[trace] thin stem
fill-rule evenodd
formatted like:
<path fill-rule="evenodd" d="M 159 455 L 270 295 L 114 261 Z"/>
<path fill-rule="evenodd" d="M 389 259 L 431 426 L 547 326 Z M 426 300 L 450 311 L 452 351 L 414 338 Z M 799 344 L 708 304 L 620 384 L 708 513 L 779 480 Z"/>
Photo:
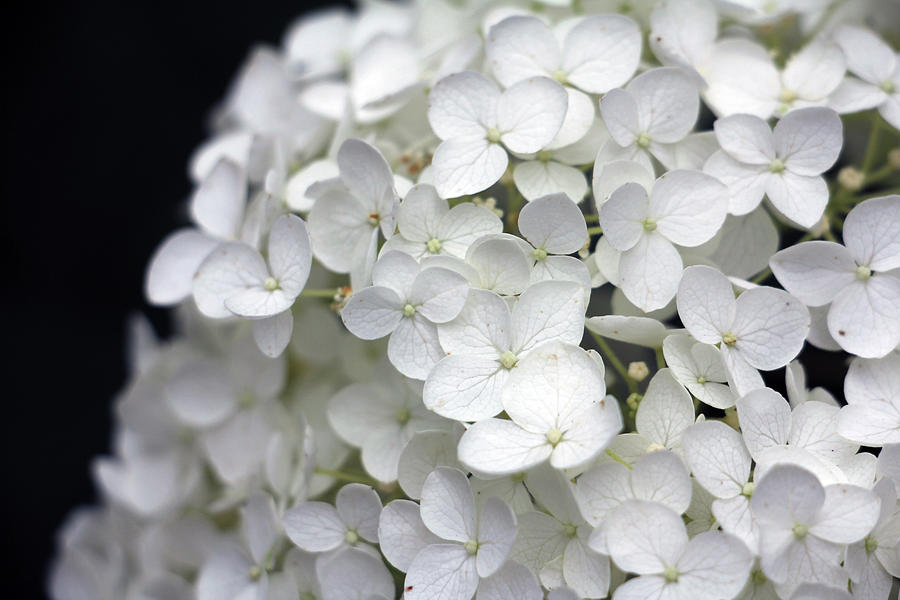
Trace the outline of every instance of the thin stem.
<path fill-rule="evenodd" d="M 586 214 L 584 216 L 586 223 L 594 223 L 598 222 L 599 215 L 595 214 Z"/>
<path fill-rule="evenodd" d="M 881 181 L 888 178 L 898 171 L 892 164 L 887 164 L 865 175 L 864 185 L 867 186 Z"/>
<path fill-rule="evenodd" d="M 626 467 L 630 470 L 633 469 L 632 465 L 626 461 L 620 456 L 610 449 L 607 449 L 605 452 L 610 458 Z"/>
<path fill-rule="evenodd" d="M 599 226 L 589 227 L 587 231 L 589 235 L 602 234 L 602 228 L 598 225 Z"/>
<path fill-rule="evenodd" d="M 304 289 L 300 294 L 301 297 L 306 297 L 325 298 L 332 299 L 337 294 L 338 290 L 336 289 Z"/>
<path fill-rule="evenodd" d="M 865 174 L 871 170 L 875 160 L 879 144 L 878 143 L 882 126 L 881 118 L 879 112 L 874 112 L 868 143 L 864 157 L 861 169 Z"/>
<path fill-rule="evenodd" d="M 759 274 L 751 279 L 751 283 L 759 284 L 769 278 L 772 274 L 771 268 L 767 266 L 764 271 Z"/>
<path fill-rule="evenodd" d="M 657 369 L 662 369 L 666 367 L 666 363 L 662 347 L 656 347 L 655 350 L 655 356 L 657 365 Z"/>
<path fill-rule="evenodd" d="M 626 383 L 630 393 L 638 393 L 637 383 L 628 375 L 627 369 L 606 341 L 599 335 L 593 332 L 589 332 L 599 347 L 602 353 Z"/>
<path fill-rule="evenodd" d="M 350 473 L 334 470 L 319 467 L 315 467 L 314 473 L 332 477 L 336 479 L 352 483 L 362 483 L 374 487 L 378 486 L 380 484 L 373 479 L 363 474 Z"/>

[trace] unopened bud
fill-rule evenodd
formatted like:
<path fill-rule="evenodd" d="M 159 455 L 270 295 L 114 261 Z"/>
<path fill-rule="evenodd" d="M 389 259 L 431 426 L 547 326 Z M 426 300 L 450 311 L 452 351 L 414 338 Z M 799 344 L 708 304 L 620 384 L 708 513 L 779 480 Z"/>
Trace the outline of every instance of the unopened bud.
<path fill-rule="evenodd" d="M 633 410 L 636 410 L 643 396 L 638 393 L 631 393 L 626 400 L 626 403 L 629 408 Z"/>
<path fill-rule="evenodd" d="M 892 169 L 896 170 L 900 170 L 900 148 L 894 148 L 888 152 L 888 163 Z"/>
<path fill-rule="evenodd" d="M 857 191 L 862 188 L 866 176 L 859 170 L 853 167 L 845 167 L 838 172 L 838 182 L 842 188 L 852 191 Z"/>
<path fill-rule="evenodd" d="M 627 372 L 628 376 L 635 381 L 639 382 L 644 380 L 649 374 L 649 369 L 644 361 L 636 361 L 629 364 Z"/>

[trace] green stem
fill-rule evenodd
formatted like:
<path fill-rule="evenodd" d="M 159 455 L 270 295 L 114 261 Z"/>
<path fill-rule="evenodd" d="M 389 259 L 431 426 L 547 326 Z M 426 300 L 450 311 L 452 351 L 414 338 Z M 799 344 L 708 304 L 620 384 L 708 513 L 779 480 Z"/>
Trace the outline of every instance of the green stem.
<path fill-rule="evenodd" d="M 610 449 L 607 449 L 605 452 L 610 458 L 626 467 L 630 470 L 633 469 L 632 465 L 626 461 L 621 457 Z"/>
<path fill-rule="evenodd" d="M 599 335 L 593 332 L 589 332 L 599 347 L 602 353 L 626 383 L 630 393 L 638 393 L 637 383 L 628 375 L 627 369 L 606 341 Z"/>
<path fill-rule="evenodd" d="M 507 206 L 505 218 L 505 230 L 509 233 L 514 233 L 518 231 L 517 226 L 518 216 L 524 201 L 523 197 L 519 192 L 514 183 L 511 183 L 506 186 L 507 190 Z"/>
<path fill-rule="evenodd" d="M 304 289 L 300 294 L 301 297 L 305 297 L 326 298 L 330 299 L 334 298 L 338 291 L 337 289 Z"/>
<path fill-rule="evenodd" d="M 867 186 L 881 181 L 888 178 L 897 172 L 893 165 L 887 164 L 865 175 L 864 185 Z"/>
<path fill-rule="evenodd" d="M 872 168 L 877 154 L 879 137 L 882 127 L 882 121 L 879 113 L 877 111 L 873 113 L 873 118 L 868 142 L 861 169 L 864 173 L 868 173 Z"/>
<path fill-rule="evenodd" d="M 379 483 L 373 479 L 363 474 L 350 473 L 334 470 L 319 467 L 315 467 L 314 473 L 332 477 L 336 479 L 352 483 L 360 483 L 375 487 L 379 485 Z"/>
<path fill-rule="evenodd" d="M 655 356 L 657 365 L 657 369 L 662 369 L 667 367 L 662 347 L 656 347 L 655 350 Z"/>
<path fill-rule="evenodd" d="M 599 226 L 589 227 L 587 231 L 589 235 L 602 234 L 602 228 L 598 225 Z"/>
<path fill-rule="evenodd" d="M 587 214 L 586 213 L 585 218 L 586 223 L 594 223 L 598 222 L 599 216 L 595 214 Z"/>
<path fill-rule="evenodd" d="M 771 276 L 772 272 L 770 267 L 766 267 L 764 271 L 759 274 L 751 279 L 751 283 L 760 284 Z"/>

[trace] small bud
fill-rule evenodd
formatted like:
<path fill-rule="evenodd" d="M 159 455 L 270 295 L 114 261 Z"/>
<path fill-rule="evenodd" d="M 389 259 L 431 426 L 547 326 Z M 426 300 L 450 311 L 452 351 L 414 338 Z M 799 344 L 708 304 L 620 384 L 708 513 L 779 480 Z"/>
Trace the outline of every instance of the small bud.
<path fill-rule="evenodd" d="M 644 380 L 649 374 L 649 369 L 647 365 L 644 361 L 636 361 L 629 364 L 627 372 L 628 376 L 635 381 L 639 382 Z"/>
<path fill-rule="evenodd" d="M 642 395 L 638 393 L 631 393 L 626 400 L 626 403 L 629 408 L 633 410 L 636 410 L 639 404 L 642 399 Z"/>
<path fill-rule="evenodd" d="M 841 187 L 851 191 L 857 191 L 862 188 L 866 176 L 859 170 L 851 166 L 849 167 L 845 167 L 838 172 L 838 182 Z"/>
<path fill-rule="evenodd" d="M 894 148 L 888 152 L 888 163 L 892 169 L 896 170 L 900 170 L 900 148 Z"/>

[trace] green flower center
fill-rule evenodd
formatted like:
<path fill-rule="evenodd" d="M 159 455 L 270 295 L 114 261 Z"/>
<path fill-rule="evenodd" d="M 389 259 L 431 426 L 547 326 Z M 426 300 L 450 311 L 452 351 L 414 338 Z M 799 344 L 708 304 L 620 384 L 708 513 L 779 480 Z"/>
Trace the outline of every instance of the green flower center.
<path fill-rule="evenodd" d="M 487 133 L 487 140 L 492 143 L 499 143 L 501 139 L 501 134 L 499 130 L 495 127 L 491 127 Z"/>
<path fill-rule="evenodd" d="M 405 317 L 411 317 L 415 314 L 416 310 L 415 306 L 410 303 L 406 303 L 403 307 L 402 312 Z"/>
<path fill-rule="evenodd" d="M 265 289 L 270 292 L 279 289 L 279 281 L 271 276 L 265 279 L 263 284 Z"/>
<path fill-rule="evenodd" d="M 563 527 L 563 533 L 566 537 L 571 538 L 575 537 L 577 533 L 577 527 L 571 524 L 565 524 Z"/>
<path fill-rule="evenodd" d="M 464 547 L 468 554 L 473 555 L 477 553 L 479 547 L 479 543 L 475 540 L 471 539 L 464 543 Z"/>
<path fill-rule="evenodd" d="M 543 248 L 535 248 L 533 252 L 534 259 L 538 261 L 542 261 L 546 259 L 548 255 L 547 251 Z"/>
<path fill-rule="evenodd" d="M 558 70 L 553 73 L 553 78 L 561 84 L 567 84 L 567 75 L 565 71 L 561 70 Z"/>
<path fill-rule="evenodd" d="M 865 281 L 869 279 L 872 274 L 872 270 L 867 266 L 863 265 L 859 265 L 855 271 L 856 278 L 861 281 Z"/>
<path fill-rule="evenodd" d="M 669 566 L 664 570 L 663 574 L 667 582 L 672 583 L 677 582 L 679 575 L 678 570 L 674 567 Z"/>
<path fill-rule="evenodd" d="M 516 366 L 518 361 L 518 357 L 514 353 L 510 351 L 505 351 L 500 358 L 500 362 L 503 367 L 508 370 Z"/>
<path fill-rule="evenodd" d="M 252 565 L 249 569 L 248 576 L 249 574 L 250 579 L 255 581 L 259 579 L 262 573 L 262 568 L 257 565 Z"/>
<path fill-rule="evenodd" d="M 426 246 L 428 252 L 432 254 L 436 254 L 440 252 L 442 245 L 441 241 L 436 238 L 432 238 L 427 241 Z"/>
<path fill-rule="evenodd" d="M 733 333 L 728 333 L 724 334 L 722 338 L 723 343 L 724 343 L 729 346 L 734 344 L 738 341 L 736 337 Z"/>
<path fill-rule="evenodd" d="M 891 80 L 887 80 L 882 83 L 881 88 L 885 93 L 892 94 L 895 90 L 895 83 Z"/>
<path fill-rule="evenodd" d="M 867 537 L 865 540 L 865 548 L 866 552 L 870 554 L 876 551 L 878 547 L 878 542 L 875 538 L 871 537 Z"/>
<path fill-rule="evenodd" d="M 697 383 L 702 385 L 706 383 L 707 381 L 707 379 L 702 375 L 701 375 L 697 377 Z"/>
<path fill-rule="evenodd" d="M 554 427 L 547 431 L 546 436 L 547 441 L 554 447 L 561 441 L 563 434 L 560 430 Z"/>
<path fill-rule="evenodd" d="M 651 143 L 652 139 L 648 133 L 644 132 L 637 136 L 636 143 L 639 147 L 643 148 L 647 148 Z"/>
<path fill-rule="evenodd" d="M 648 232 L 651 232 L 657 229 L 657 224 L 649 219 L 645 219 L 642 224 L 643 224 L 643 229 Z"/>
<path fill-rule="evenodd" d="M 742 486 L 741 494 L 749 499 L 752 495 L 756 486 L 753 482 L 747 482 Z"/>
<path fill-rule="evenodd" d="M 805 538 L 809 531 L 808 527 L 804 524 L 796 524 L 792 530 L 796 538 L 801 539 Z"/>
<path fill-rule="evenodd" d="M 345 534 L 344 538 L 345 542 L 349 545 L 355 545 L 359 541 L 359 537 L 358 533 L 354 530 L 348 530 Z"/>
<path fill-rule="evenodd" d="M 778 174 L 783 172 L 786 168 L 785 164 L 780 158 L 776 158 L 770 163 L 769 168 L 772 173 Z"/>

